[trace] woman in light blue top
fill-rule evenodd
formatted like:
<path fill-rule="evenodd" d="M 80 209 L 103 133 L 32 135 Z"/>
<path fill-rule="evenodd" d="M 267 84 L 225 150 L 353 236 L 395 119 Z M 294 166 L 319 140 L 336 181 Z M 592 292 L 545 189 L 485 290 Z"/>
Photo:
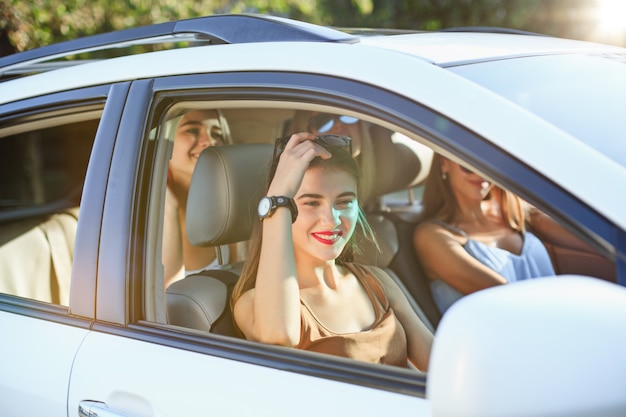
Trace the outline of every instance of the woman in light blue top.
<path fill-rule="evenodd" d="M 451 232 L 465 238 L 464 248 L 467 253 L 500 275 L 508 283 L 531 278 L 554 275 L 554 270 L 548 253 L 544 245 L 535 235 L 528 231 L 523 234 L 523 243 L 519 254 L 494 246 L 470 238 L 466 232 L 446 223 L 434 220 L 434 222 L 447 229 Z M 453 303 L 464 295 L 441 278 L 435 278 L 431 283 L 431 288 L 435 301 L 441 312 L 445 312 Z"/>
<path fill-rule="evenodd" d="M 414 231 L 414 245 L 421 264 L 430 281 L 434 299 L 442 313 L 464 295 L 493 286 L 538 277 L 555 275 L 549 254 L 542 242 L 532 233 L 526 230 L 527 224 L 533 230 L 541 230 L 541 235 L 550 237 L 551 241 L 563 243 L 571 247 L 578 240 L 546 215 L 533 208 L 512 193 L 495 186 L 467 168 L 440 155 L 434 155 L 424 194 L 424 221 Z"/>

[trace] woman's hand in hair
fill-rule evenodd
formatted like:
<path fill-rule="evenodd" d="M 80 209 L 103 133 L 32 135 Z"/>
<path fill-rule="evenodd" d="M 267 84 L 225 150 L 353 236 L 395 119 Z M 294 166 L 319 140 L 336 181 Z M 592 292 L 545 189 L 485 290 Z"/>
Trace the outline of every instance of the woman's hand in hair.
<path fill-rule="evenodd" d="M 311 161 L 317 157 L 327 159 L 331 157 L 331 153 L 322 146 L 312 141 L 317 137 L 309 132 L 292 134 L 280 156 L 273 179 L 268 190 L 268 195 L 294 197 L 301 184 L 303 176 Z"/>

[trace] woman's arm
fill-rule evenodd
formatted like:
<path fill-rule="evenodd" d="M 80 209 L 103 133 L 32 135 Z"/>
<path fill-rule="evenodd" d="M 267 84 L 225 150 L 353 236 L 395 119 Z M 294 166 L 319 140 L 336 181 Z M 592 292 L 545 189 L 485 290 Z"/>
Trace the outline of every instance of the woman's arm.
<path fill-rule="evenodd" d="M 272 216 L 263 220 L 263 236 L 255 287 L 242 295 L 235 305 L 235 320 L 247 339 L 266 343 L 290 346 L 294 346 L 299 342 L 300 334 L 300 299 L 291 231 L 291 215 L 288 208 L 279 208 Z"/>
<path fill-rule="evenodd" d="M 164 217 L 162 241 L 162 261 L 164 269 L 164 278 L 165 288 L 184 277 L 184 268 L 182 248 L 182 235 L 180 227 L 179 208 L 177 200 L 170 188 L 166 186 L 164 213 Z"/>
<path fill-rule="evenodd" d="M 383 286 L 391 308 L 403 327 L 407 337 L 407 352 L 409 360 L 418 370 L 426 372 L 428 369 L 428 365 L 433 338 L 432 334 L 424 324 L 411 306 L 405 295 L 390 275 L 379 269 L 380 273 L 376 274 Z"/>
<path fill-rule="evenodd" d="M 528 222 L 532 231 L 537 234 L 540 239 L 558 246 L 587 252 L 596 253 L 594 249 L 558 223 L 551 217 L 535 207 L 530 206 L 528 213 Z"/>
<path fill-rule="evenodd" d="M 451 232 L 441 226 L 434 223 L 426 222 L 416 228 L 414 235 L 414 246 L 421 265 L 430 279 L 441 279 L 463 294 L 467 294 L 497 285 L 506 284 L 506 279 L 499 274 L 476 259 L 465 250 L 461 243 L 452 236 Z"/>
<path fill-rule="evenodd" d="M 301 321 L 300 312 L 300 297 L 292 235 L 292 222 L 290 210 L 282 206 L 271 216 L 263 220 L 261 248 L 255 288 L 244 293 L 234 305 L 234 316 L 238 326 L 248 339 L 266 343 L 290 346 L 295 346 L 299 342 Z M 268 196 L 283 196 L 293 198 L 298 190 L 305 172 L 311 160 L 316 157 L 330 157 L 330 153 L 310 140 L 316 137 L 308 133 L 293 134 L 280 157 L 274 177 L 268 190 Z"/>

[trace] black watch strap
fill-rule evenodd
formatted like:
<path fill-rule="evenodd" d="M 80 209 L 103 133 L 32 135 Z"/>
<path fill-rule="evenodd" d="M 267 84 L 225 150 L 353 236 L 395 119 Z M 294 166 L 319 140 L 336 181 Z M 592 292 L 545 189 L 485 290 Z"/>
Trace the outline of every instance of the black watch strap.
<path fill-rule="evenodd" d="M 261 220 L 265 218 L 269 217 L 274 213 L 277 208 L 281 207 L 285 207 L 290 210 L 292 219 L 292 224 L 296 220 L 298 213 L 297 207 L 294 200 L 291 198 L 283 196 L 268 196 L 261 199 L 258 209 L 258 214 Z"/>

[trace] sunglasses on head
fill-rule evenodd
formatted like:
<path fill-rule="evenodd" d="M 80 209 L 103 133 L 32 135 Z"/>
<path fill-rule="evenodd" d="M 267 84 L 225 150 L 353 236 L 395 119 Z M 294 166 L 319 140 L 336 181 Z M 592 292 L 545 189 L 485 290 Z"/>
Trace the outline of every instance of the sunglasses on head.
<path fill-rule="evenodd" d="M 310 120 L 310 129 L 316 131 L 320 133 L 325 133 L 330 131 L 335 125 L 336 121 L 343 124 L 349 125 L 357 123 L 359 119 L 354 117 L 342 115 L 339 116 L 331 114 L 319 114 L 314 116 Z"/>
<path fill-rule="evenodd" d="M 352 140 L 349 136 L 329 135 L 319 135 L 312 141 L 328 149 L 328 148 L 337 147 L 342 148 L 352 156 Z M 277 159 L 283 151 L 291 136 L 286 136 L 276 139 L 274 149 L 273 160 L 277 160 Z"/>
<path fill-rule="evenodd" d="M 326 148 L 338 147 L 343 149 L 351 155 L 352 155 L 352 140 L 350 136 L 328 135 L 319 135 L 312 141 Z M 278 162 L 278 160 L 291 136 L 287 136 L 276 139 L 274 149 L 271 167 L 270 168 L 270 178 L 273 178 Z"/>

